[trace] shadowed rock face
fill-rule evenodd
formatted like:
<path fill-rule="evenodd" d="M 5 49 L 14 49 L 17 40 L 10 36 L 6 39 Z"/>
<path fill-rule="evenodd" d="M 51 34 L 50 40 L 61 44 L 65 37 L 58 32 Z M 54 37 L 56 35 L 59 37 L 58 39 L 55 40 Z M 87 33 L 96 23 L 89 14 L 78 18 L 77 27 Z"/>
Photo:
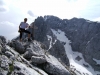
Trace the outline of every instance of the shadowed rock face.
<path fill-rule="evenodd" d="M 62 43 L 58 41 L 60 40 L 57 40 L 56 36 L 52 33 L 51 28 L 53 28 L 57 29 L 57 27 L 53 27 L 54 24 L 53 23 L 53 17 L 51 22 L 51 18 L 50 20 L 44 20 L 44 18 L 42 17 L 40 17 L 36 19 L 34 24 L 39 28 L 35 30 L 34 29 L 34 34 L 33 35 L 35 36 L 35 40 L 42 42 L 46 47 L 45 46 L 46 51 L 47 49 L 49 53 L 59 59 L 61 59 L 61 61 L 62 61 L 67 65 L 69 65 L 69 61 L 65 52 L 65 50 L 62 44 L 60 44 Z M 60 21 L 61 23 L 60 19 L 56 18 L 54 19 L 57 19 L 54 23 L 58 23 L 56 21 Z M 52 41 L 51 46 L 52 46 L 50 49 L 49 45 L 50 47 L 50 42 Z M 49 36 L 53 37 L 51 38 L 47 37 Z"/>
<path fill-rule="evenodd" d="M 36 40 L 40 41 L 46 45 L 46 49 L 49 49 L 50 41 L 51 43 L 50 39 L 49 41 L 47 35 L 51 36 L 52 38 L 52 48 L 50 48 L 49 52 L 56 57 L 59 58 L 68 65 L 69 64 L 65 62 L 68 61 L 67 57 L 65 58 L 61 57 L 61 56 L 65 50 L 64 49 L 62 45 L 64 45 L 60 42 L 55 42 L 57 43 L 53 44 L 55 40 L 57 40 L 55 36 L 53 34 L 51 30 L 51 29 L 55 29 L 55 30 L 59 29 L 65 32 L 65 34 L 71 42 L 72 49 L 73 51 L 77 51 L 82 53 L 84 58 L 85 58 L 85 61 L 89 63 L 96 71 L 100 71 L 100 66 L 97 66 L 96 62 L 92 59 L 94 58 L 98 60 L 100 60 L 100 45 L 99 47 L 100 43 L 100 23 L 96 22 L 91 22 L 91 21 L 80 18 L 79 19 L 77 18 L 69 19 L 71 20 L 63 19 L 63 20 L 53 16 L 47 16 L 43 17 L 39 17 L 35 20 L 35 24 L 38 28 L 38 29 L 34 31 L 34 35 Z M 64 53 L 64 57 L 66 56 Z M 58 47 L 56 46 L 59 45 Z"/>

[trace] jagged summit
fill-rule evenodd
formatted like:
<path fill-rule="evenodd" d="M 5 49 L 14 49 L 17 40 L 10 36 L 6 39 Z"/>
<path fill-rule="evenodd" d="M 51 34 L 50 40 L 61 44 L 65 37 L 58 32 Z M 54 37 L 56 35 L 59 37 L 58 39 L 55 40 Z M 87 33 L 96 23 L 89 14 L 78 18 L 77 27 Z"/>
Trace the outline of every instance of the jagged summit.
<path fill-rule="evenodd" d="M 100 62 L 98 65 L 98 63 L 100 60 L 100 51 L 99 53 L 100 45 L 99 47 L 100 41 L 99 43 L 100 37 L 100 23 L 98 22 L 94 22 L 81 18 L 74 18 L 67 20 L 69 19 L 61 19 L 57 17 L 53 16 L 47 16 L 43 17 L 39 17 L 35 20 L 35 24 L 38 28 L 39 29 L 34 31 L 35 39 L 45 44 L 46 45 L 46 49 L 49 49 L 50 45 L 51 47 L 49 51 L 51 54 L 58 58 L 62 58 L 60 59 L 67 65 L 69 64 L 67 62 L 66 64 L 67 58 L 63 58 L 64 57 L 60 55 L 64 53 L 62 52 L 65 52 L 64 44 L 66 44 L 65 42 L 63 43 L 57 38 L 63 39 L 59 37 L 61 37 L 59 30 L 64 33 L 65 33 L 66 39 L 67 37 L 70 41 L 69 45 L 70 44 L 72 48 L 72 52 L 73 51 L 82 53 L 82 55 L 85 61 L 83 64 L 81 65 L 85 67 L 88 69 L 90 68 L 86 67 L 87 66 L 92 65 L 91 66 L 95 71 L 92 72 L 93 71 L 89 70 L 93 73 L 93 75 L 100 74 L 100 72 L 97 71 L 100 71 Z M 60 34 L 57 35 L 52 32 L 52 31 L 52 29 L 58 32 L 55 32 Z M 77 54 L 76 60 L 77 58 L 78 57 L 79 57 Z M 77 61 L 80 62 L 84 60 L 79 60 L 81 61 Z M 85 63 L 86 62 L 90 65 L 88 65 Z M 99 73 L 94 73 L 96 71 Z M 96 60 L 96 61 L 94 60 L 95 58 Z"/>

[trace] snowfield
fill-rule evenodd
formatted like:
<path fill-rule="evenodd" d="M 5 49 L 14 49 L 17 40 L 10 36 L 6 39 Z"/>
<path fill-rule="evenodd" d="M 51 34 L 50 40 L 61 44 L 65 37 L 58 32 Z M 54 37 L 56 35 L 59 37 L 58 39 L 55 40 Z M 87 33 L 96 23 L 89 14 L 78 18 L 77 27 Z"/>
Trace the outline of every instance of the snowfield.
<path fill-rule="evenodd" d="M 57 37 L 57 39 L 62 42 L 65 42 L 64 48 L 65 47 L 66 54 L 68 58 L 70 63 L 70 70 L 74 71 L 77 75 L 97 75 L 98 74 L 99 75 L 100 74 L 100 72 L 97 71 L 94 71 L 94 69 L 87 62 L 86 63 L 83 57 L 82 53 L 79 53 L 79 52 L 74 52 L 74 51 L 73 52 L 70 44 L 71 43 L 70 40 L 68 40 L 68 38 L 65 36 L 65 33 L 63 31 L 59 30 L 58 31 L 55 31 L 55 30 L 51 29 L 53 33 Z M 95 58 L 94 61 L 96 61 L 97 62 L 97 64 L 100 64 L 100 60 L 96 60 Z M 81 58 L 79 60 L 76 60 L 77 58 Z M 49 38 L 51 38 L 52 39 L 52 37 L 49 36 Z M 88 67 L 86 67 L 84 65 L 87 65 Z M 51 46 L 50 47 L 51 47 Z M 99 63 L 98 63 L 99 62 Z"/>

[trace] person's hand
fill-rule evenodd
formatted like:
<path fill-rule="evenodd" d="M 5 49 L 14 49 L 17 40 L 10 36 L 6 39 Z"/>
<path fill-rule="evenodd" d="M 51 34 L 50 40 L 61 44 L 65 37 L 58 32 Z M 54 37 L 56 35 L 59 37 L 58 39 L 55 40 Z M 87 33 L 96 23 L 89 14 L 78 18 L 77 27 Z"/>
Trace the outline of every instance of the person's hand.
<path fill-rule="evenodd" d="M 18 32 L 22 31 L 20 30 L 19 28 Z"/>
<path fill-rule="evenodd" d="M 31 26 L 29 26 L 29 28 L 34 28 Z"/>

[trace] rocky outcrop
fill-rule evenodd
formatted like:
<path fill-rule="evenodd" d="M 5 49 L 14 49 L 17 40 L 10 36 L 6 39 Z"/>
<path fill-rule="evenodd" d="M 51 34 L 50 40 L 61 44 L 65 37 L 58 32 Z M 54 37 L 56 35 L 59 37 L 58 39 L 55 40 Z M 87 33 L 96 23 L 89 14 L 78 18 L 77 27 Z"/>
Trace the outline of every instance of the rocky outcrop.
<path fill-rule="evenodd" d="M 100 45 L 99 47 L 100 41 L 99 42 L 100 38 L 100 23 L 98 22 L 91 22 L 93 21 L 86 20 L 82 18 L 73 18 L 69 20 L 65 19 L 62 19 L 64 20 L 57 18 L 59 17 L 51 16 L 46 16 L 42 17 L 38 17 L 35 21 L 35 24 L 38 28 L 39 29 L 34 31 L 35 35 L 35 39 L 39 41 L 40 41 L 46 45 L 46 49 L 48 49 L 50 50 L 48 51 L 57 58 L 59 58 L 67 65 L 69 64 L 64 62 L 68 62 L 68 58 L 66 57 L 65 56 L 67 55 L 65 53 L 64 55 L 65 49 L 64 51 L 63 45 L 60 41 L 59 43 L 56 38 L 52 32 L 51 29 L 57 30 L 59 29 L 64 32 L 65 32 L 65 34 L 71 42 L 72 49 L 73 51 L 77 51 L 82 53 L 84 58 L 86 62 L 90 64 L 96 71 L 100 71 L 100 65 L 97 66 L 96 62 L 92 59 L 94 58 L 98 60 L 100 60 Z M 65 58 L 62 57 L 61 57 L 63 53 L 64 56 Z M 50 48 L 49 47 L 50 45 L 53 47 L 49 49 Z M 47 35 L 51 36 L 48 38 Z M 47 39 L 49 39 L 50 37 L 50 40 Z M 55 46 L 58 45 L 60 46 Z M 56 39 L 56 43 L 55 42 Z M 53 44 L 54 42 L 55 44 Z"/>
<path fill-rule="evenodd" d="M 38 41 L 42 42 L 46 47 L 45 48 L 50 54 L 54 56 L 58 59 L 61 59 L 62 63 L 63 61 L 68 67 L 69 65 L 69 61 L 65 52 L 65 50 L 62 44 L 59 40 L 57 40 L 56 36 L 52 33 L 51 28 L 57 29 L 59 27 L 55 27 L 59 25 L 55 25 L 58 24 L 58 21 L 62 22 L 61 21 L 61 20 L 57 18 L 53 18 L 49 20 L 49 17 L 46 18 L 46 19 L 42 17 L 38 17 L 35 21 L 34 24 L 39 28 L 36 30 L 34 30 L 34 35 L 35 37 L 34 38 Z M 56 19 L 56 21 L 53 20 Z"/>
<path fill-rule="evenodd" d="M 20 42 L 18 40 L 14 40 L 10 41 L 2 46 L 1 43 L 3 44 L 2 39 L 0 39 L 1 40 L 0 45 L 0 75 L 71 75 L 70 71 L 66 68 L 65 67 L 65 66 L 61 64 L 62 63 L 58 61 L 56 57 L 55 59 L 55 57 L 51 55 L 43 49 L 41 47 L 41 43 L 38 42 L 34 40 L 35 41 L 30 42 L 26 41 Z"/>
<path fill-rule="evenodd" d="M 32 63 L 38 64 L 42 64 L 47 62 L 45 56 L 32 56 L 31 59 Z M 41 62 L 40 63 L 40 61 L 41 61 Z"/>
<path fill-rule="evenodd" d="M 54 56 L 48 55 L 48 57 L 46 57 L 47 61 L 46 65 L 45 63 L 46 67 L 45 65 L 45 70 L 51 74 L 56 75 L 70 75 L 67 69 L 60 63 L 59 62 Z"/>
<path fill-rule="evenodd" d="M 12 40 L 9 44 L 10 47 L 12 47 L 21 54 L 23 54 L 25 51 L 25 47 L 18 41 Z"/>

